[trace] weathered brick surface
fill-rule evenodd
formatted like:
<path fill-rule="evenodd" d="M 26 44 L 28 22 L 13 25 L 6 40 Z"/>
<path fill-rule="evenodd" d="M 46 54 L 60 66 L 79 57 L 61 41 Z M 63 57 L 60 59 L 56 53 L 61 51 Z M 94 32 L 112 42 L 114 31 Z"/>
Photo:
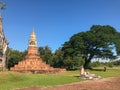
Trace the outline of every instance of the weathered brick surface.
<path fill-rule="evenodd" d="M 61 71 L 62 69 L 50 67 L 50 65 L 45 63 L 45 62 L 42 61 L 41 57 L 37 55 L 37 48 L 29 47 L 28 49 L 28 53 L 25 58 L 26 59 L 24 59 L 21 61 L 16 65 L 9 70 L 15 71 L 22 72 L 28 73 L 26 72 L 31 73 L 47 73 L 45 74 L 49 73 L 47 74 L 52 73 L 56 73 Z"/>

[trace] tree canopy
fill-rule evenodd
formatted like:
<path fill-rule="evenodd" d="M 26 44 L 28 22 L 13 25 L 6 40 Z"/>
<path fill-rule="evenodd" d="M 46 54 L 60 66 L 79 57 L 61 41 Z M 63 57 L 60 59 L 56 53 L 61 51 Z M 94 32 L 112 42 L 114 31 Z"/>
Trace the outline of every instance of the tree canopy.
<path fill-rule="evenodd" d="M 7 57 L 6 66 L 9 70 L 11 66 L 12 67 L 20 61 L 23 60 L 23 59 L 25 56 L 27 52 L 28 51 L 21 52 L 17 50 L 14 50 L 10 48 L 8 48 L 7 51 L 6 55 Z"/>
<path fill-rule="evenodd" d="M 96 57 L 101 58 L 112 58 L 116 57 L 114 55 L 114 51 L 112 50 L 117 50 L 115 51 L 118 55 L 120 52 L 120 33 L 116 31 L 116 29 L 108 25 L 100 26 L 102 25 L 94 25 L 90 28 L 91 29 L 85 32 L 81 32 L 74 35 L 70 38 L 70 40 L 64 43 L 62 49 L 64 52 L 64 57 L 70 56 L 71 57 L 78 56 L 82 56 L 84 59 L 85 60 L 84 67 L 87 68 L 89 67 L 89 63 L 90 63 L 92 58 Z"/>
<path fill-rule="evenodd" d="M 6 9 L 6 4 L 5 3 L 0 1 L 0 9 L 2 10 Z"/>

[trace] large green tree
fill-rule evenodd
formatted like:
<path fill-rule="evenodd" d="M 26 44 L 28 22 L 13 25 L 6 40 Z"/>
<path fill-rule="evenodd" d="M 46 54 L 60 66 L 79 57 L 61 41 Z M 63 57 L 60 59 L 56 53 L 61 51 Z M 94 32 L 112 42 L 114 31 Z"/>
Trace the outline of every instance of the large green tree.
<path fill-rule="evenodd" d="M 120 52 L 120 33 L 115 30 L 116 29 L 108 25 L 103 26 L 99 25 L 93 25 L 90 29 L 89 31 L 83 32 L 78 33 L 72 36 L 69 41 L 65 42 L 63 45 L 62 49 L 64 52 L 64 57 L 68 57 L 68 56 L 72 57 L 79 56 L 83 57 L 83 58 L 85 61 L 84 66 L 85 68 L 89 68 L 89 63 L 91 62 L 92 58 L 96 57 L 99 58 L 108 58 L 110 59 L 115 57 L 114 54 L 115 51 L 118 55 Z"/>

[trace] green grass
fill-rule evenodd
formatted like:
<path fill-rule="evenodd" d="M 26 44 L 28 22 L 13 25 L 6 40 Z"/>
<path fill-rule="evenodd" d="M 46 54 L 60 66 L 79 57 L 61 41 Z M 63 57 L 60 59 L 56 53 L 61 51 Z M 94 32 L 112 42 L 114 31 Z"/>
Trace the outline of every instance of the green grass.
<path fill-rule="evenodd" d="M 98 67 L 94 69 L 98 70 L 97 69 L 99 70 L 97 71 L 90 71 L 90 73 L 93 73 L 102 77 L 103 78 L 111 77 L 120 76 L 120 67 L 115 67 L 111 68 L 107 67 L 107 71 L 106 72 L 102 71 L 98 71 L 101 70 L 103 70 L 103 67 Z"/>
<path fill-rule="evenodd" d="M 39 74 L 26 74 L 14 72 L 0 72 L 0 90 L 9 90 L 17 88 L 32 86 L 44 86 L 42 87 L 50 86 L 59 85 L 68 84 L 70 83 L 84 81 L 81 79 L 76 77 L 79 76 L 80 72 L 78 71 L 68 71 L 60 74 L 49 75 Z M 120 67 L 116 67 L 114 68 L 107 68 L 107 72 L 101 71 L 91 71 L 89 70 L 90 73 L 92 73 L 102 76 L 103 78 L 116 76 L 120 76 Z M 103 67 L 99 67 L 101 68 L 95 68 L 99 70 L 102 69 L 103 69 Z"/>
<path fill-rule="evenodd" d="M 1 72 L 0 75 L 0 90 L 9 90 L 15 88 L 25 87 L 32 86 L 50 86 L 59 85 L 71 83 L 76 82 L 82 81 L 82 80 L 75 77 L 73 76 L 78 75 L 76 76 L 80 75 L 76 73 L 78 72 L 67 72 L 60 74 L 49 75 L 39 74 L 26 74 L 14 72 Z"/>

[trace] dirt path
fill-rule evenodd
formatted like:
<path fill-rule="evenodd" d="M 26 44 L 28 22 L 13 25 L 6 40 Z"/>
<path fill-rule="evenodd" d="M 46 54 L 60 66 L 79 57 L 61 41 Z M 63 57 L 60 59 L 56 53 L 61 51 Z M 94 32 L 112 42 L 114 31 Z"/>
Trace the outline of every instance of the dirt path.
<path fill-rule="evenodd" d="M 118 77 L 116 77 L 104 79 L 93 81 L 88 81 L 82 82 L 71 84 L 58 86 L 45 88 L 37 87 L 32 87 L 20 89 L 15 89 L 18 90 L 120 90 L 120 76 Z"/>

